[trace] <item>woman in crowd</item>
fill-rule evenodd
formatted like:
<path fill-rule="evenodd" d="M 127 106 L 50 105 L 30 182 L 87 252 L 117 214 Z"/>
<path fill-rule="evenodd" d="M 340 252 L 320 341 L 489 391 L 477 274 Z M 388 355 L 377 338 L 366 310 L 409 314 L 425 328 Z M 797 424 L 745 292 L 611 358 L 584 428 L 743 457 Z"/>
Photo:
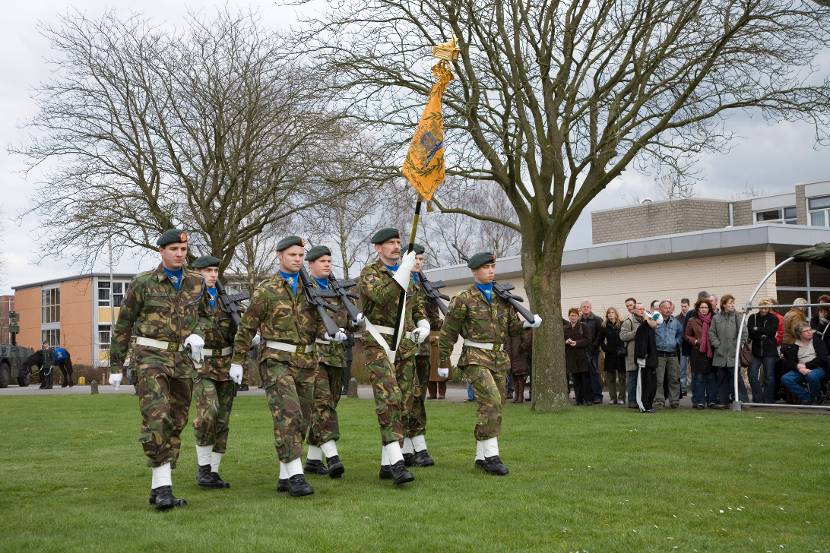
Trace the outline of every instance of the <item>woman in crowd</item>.
<path fill-rule="evenodd" d="M 828 304 L 826 305 L 822 305 L 817 308 L 815 313 L 810 320 L 810 325 L 821 337 L 830 352 L 830 331 L 828 331 L 828 324 L 830 324 L 830 295 L 821 295 L 818 299 L 818 304 Z"/>
<path fill-rule="evenodd" d="M 508 337 L 508 354 L 510 359 L 511 369 L 511 373 L 514 385 L 514 392 L 513 403 L 521 403 L 525 401 L 525 387 L 526 379 L 529 375 L 532 364 L 532 329 L 525 329 L 523 333 L 517 336 L 512 336 Z"/>
<path fill-rule="evenodd" d="M 604 354 L 604 368 L 611 404 L 625 404 L 626 394 L 626 368 L 625 364 L 626 346 L 620 338 L 621 321 L 617 310 L 610 306 L 606 311 L 605 318 L 601 330 L 600 346 Z"/>
<path fill-rule="evenodd" d="M 798 323 L 794 329 L 796 340 L 794 344 L 788 345 L 783 348 L 785 369 L 787 371 L 782 378 L 782 382 L 802 404 L 823 404 L 822 382 L 828 368 L 828 351 L 820 335 L 813 330 L 808 323 Z"/>
<path fill-rule="evenodd" d="M 729 407 L 733 397 L 733 388 L 735 365 L 735 356 L 740 318 L 735 308 L 735 298 L 730 294 L 725 294 L 720 301 L 720 311 L 714 315 L 709 331 L 709 336 L 713 351 L 712 365 L 717 369 L 719 386 L 718 393 L 720 408 L 725 409 Z M 739 373 L 738 383 L 739 387 L 739 396 L 741 401 L 749 401 L 745 385 Z M 742 345 L 746 340 L 747 332 L 742 332 Z"/>
<path fill-rule="evenodd" d="M 750 315 L 747 322 L 748 330 L 748 338 L 751 342 L 752 358 L 748 373 L 754 403 L 773 403 L 775 399 L 775 366 L 779 358 L 776 336 L 778 329 L 778 319 L 771 311 L 771 303 L 765 299 L 759 302 L 760 307 L 758 313 Z M 763 383 L 761 382 L 760 373 L 761 367 L 763 367 Z"/>
<path fill-rule="evenodd" d="M 713 351 L 709 336 L 709 332 L 713 316 L 713 309 L 708 299 L 700 299 L 694 304 L 695 316 L 689 319 L 685 329 L 684 340 L 689 345 L 690 351 L 689 362 L 692 374 L 692 404 L 696 409 L 713 408 L 718 408 L 718 381 L 717 372 L 712 365 Z"/>
<path fill-rule="evenodd" d="M 566 350 L 566 368 L 573 381 L 576 405 L 593 405 L 589 363 L 587 355 L 587 348 L 591 341 L 583 324 L 579 319 L 580 315 L 578 308 L 569 308 L 568 313 L 568 321 L 564 326 L 564 335 Z"/>

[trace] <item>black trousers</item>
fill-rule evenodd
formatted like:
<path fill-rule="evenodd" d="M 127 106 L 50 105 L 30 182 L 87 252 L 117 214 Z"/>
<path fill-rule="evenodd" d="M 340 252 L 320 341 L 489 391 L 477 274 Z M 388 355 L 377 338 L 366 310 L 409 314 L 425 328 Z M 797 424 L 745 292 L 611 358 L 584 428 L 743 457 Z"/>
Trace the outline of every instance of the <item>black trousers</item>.
<path fill-rule="evenodd" d="M 647 367 L 639 369 L 639 374 L 640 400 L 642 404 L 642 409 L 647 410 L 653 409 L 653 405 L 656 394 L 657 386 L 656 371 L 656 367 Z"/>
<path fill-rule="evenodd" d="M 577 404 L 592 404 L 593 402 L 591 380 L 591 373 L 587 371 L 583 372 L 572 373 L 573 385 L 574 385 L 575 399 Z"/>
<path fill-rule="evenodd" d="M 61 386 L 65 387 L 74 385 L 73 379 L 72 370 L 71 366 L 67 366 L 66 362 L 58 362 L 57 364 L 61 371 L 62 375 L 62 381 Z"/>

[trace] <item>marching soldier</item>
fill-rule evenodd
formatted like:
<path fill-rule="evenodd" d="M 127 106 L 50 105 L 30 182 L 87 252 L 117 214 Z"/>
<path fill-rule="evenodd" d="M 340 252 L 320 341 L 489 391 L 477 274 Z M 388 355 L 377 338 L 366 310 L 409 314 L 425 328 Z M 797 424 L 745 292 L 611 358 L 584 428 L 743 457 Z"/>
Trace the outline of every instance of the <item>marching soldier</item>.
<path fill-rule="evenodd" d="M 188 234 L 177 229 L 168 229 L 157 241 L 162 262 L 155 270 L 141 273 L 134 278 L 123 301 L 114 330 L 110 350 L 111 375 L 108 382 L 117 388 L 121 384 L 124 360 L 133 336 L 135 341 L 131 363 L 137 372 L 137 389 L 143 421 L 139 438 L 152 470 L 150 504 L 161 510 L 186 505 L 186 501 L 173 496 L 171 469 L 175 467 L 179 455 L 181 443 L 180 435 L 187 422 L 193 384 L 194 361 L 199 363 L 204 340 L 196 333 L 199 325 L 199 303 L 204 292 L 204 281 L 200 273 L 184 269 L 188 248 Z"/>
<path fill-rule="evenodd" d="M 477 419 L 474 432 L 477 443 L 475 466 L 493 475 L 506 475 L 509 471 L 500 459 L 498 445 L 502 416 L 502 402 L 506 389 L 506 373 L 510 366 L 505 346 L 508 336 L 517 336 L 526 328 L 537 328 L 541 323 L 541 319 L 537 314 L 533 323 L 520 322 L 512 306 L 506 301 L 498 298 L 493 289 L 495 273 L 495 256 L 489 252 L 480 252 L 469 258 L 468 266 L 472 271 L 474 282 L 471 286 L 457 294 L 451 302 L 439 336 L 440 376 L 447 376 L 450 365 L 450 356 L 459 336 L 463 337 L 464 345 L 458 364 L 468 382 L 472 384 L 478 404 Z"/>
<path fill-rule="evenodd" d="M 375 401 L 375 408 L 380 428 L 382 446 L 380 479 L 391 479 L 398 485 L 414 480 L 413 475 L 406 469 L 399 441 L 404 437 L 402 387 L 395 374 L 408 375 L 414 373 L 414 359 L 418 345 L 429 336 L 430 326 L 425 315 L 422 303 L 417 295 L 408 294 L 404 314 L 404 330 L 409 337 L 402 338 L 395 357 L 395 367 L 390 360 L 393 334 L 399 307 L 399 297 L 402 290 L 411 290 L 411 272 L 415 263 L 415 252 L 410 252 L 401 258 L 401 244 L 399 230 L 392 228 L 384 228 L 375 233 L 371 240 L 378 258 L 365 266 L 360 275 L 359 283 L 361 303 L 366 322 L 366 334 L 364 342 L 364 352 Z"/>
<path fill-rule="evenodd" d="M 302 443 L 309 427 L 315 375 L 317 370 L 316 339 L 323 331 L 319 314 L 304 295 L 299 280 L 305 254 L 303 238 L 290 236 L 281 240 L 277 246 L 280 269 L 277 275 L 261 285 L 255 292 L 248 308 L 242 318 L 235 338 L 231 370 L 240 374 L 252 339 L 258 330 L 261 337 L 259 344 L 259 367 L 273 419 L 275 444 L 280 463 L 280 474 L 277 487 L 278 492 L 288 491 L 290 496 L 305 496 L 313 493 L 313 488 L 305 481 L 302 460 Z M 346 335 L 341 331 L 334 336 L 322 335 L 328 341 L 343 341 Z"/>
<path fill-rule="evenodd" d="M 332 478 L 340 478 L 345 471 L 339 457 L 336 442 L 340 439 L 338 417 L 336 409 L 341 395 L 341 377 L 344 365 L 344 347 L 342 343 L 331 342 L 321 337 L 316 339 L 319 365 L 314 383 L 311 423 L 309 431 L 307 459 L 304 470 L 308 473 L 327 474 Z M 306 255 L 310 275 L 314 286 L 325 290 L 329 289 L 329 276 L 332 271 L 332 258 L 330 248 L 319 245 L 311 248 Z M 345 326 L 345 311 L 339 308 L 334 317 L 339 326 Z M 327 302 L 334 307 L 341 307 L 339 298 L 327 298 Z M 326 466 L 322 461 L 324 454 L 326 459 Z"/>
<path fill-rule="evenodd" d="M 206 287 L 205 293 L 199 305 L 200 327 L 204 333 L 205 344 L 202 367 L 197 367 L 197 373 L 193 386 L 193 396 L 196 406 L 196 415 L 193 425 L 195 433 L 198 469 L 197 474 L 197 485 L 208 488 L 227 488 L 231 486 L 221 478 L 218 471 L 227 443 L 230 416 L 234 398 L 234 380 L 241 382 L 241 375 L 231 375 L 229 371 L 235 327 L 229 314 L 220 308 L 216 283 L 218 278 L 220 259 L 212 256 L 203 256 L 196 259 L 191 265 L 203 275 Z"/>
<path fill-rule="evenodd" d="M 401 387 L 404 398 L 409 397 L 409 402 L 404 403 L 405 413 L 404 420 L 405 436 L 402 450 L 406 466 L 428 467 L 434 465 L 434 459 L 428 454 L 425 436 L 427 418 L 425 406 L 425 402 L 430 369 L 430 340 L 426 340 L 419 345 L 415 356 L 414 371 L 407 375 L 398 374 L 399 383 Z M 414 286 L 413 293 L 418 295 L 419 301 L 423 304 L 425 313 L 431 330 L 440 330 L 441 321 L 438 307 L 426 298 L 419 276 L 423 264 L 425 249 L 421 244 L 414 243 L 411 248 L 416 253 L 412 277 Z M 405 386 L 411 389 L 411 394 L 403 393 Z"/>

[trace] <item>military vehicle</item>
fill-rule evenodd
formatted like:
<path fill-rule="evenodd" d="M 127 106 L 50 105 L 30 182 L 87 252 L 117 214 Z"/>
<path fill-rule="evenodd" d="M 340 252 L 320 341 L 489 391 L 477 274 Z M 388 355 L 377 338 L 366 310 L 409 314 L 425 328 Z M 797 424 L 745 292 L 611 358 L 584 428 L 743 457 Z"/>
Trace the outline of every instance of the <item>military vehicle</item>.
<path fill-rule="evenodd" d="M 16 345 L 16 334 L 19 332 L 18 315 L 15 311 L 10 311 L 9 316 L 11 340 L 12 344 L 0 344 L 0 388 L 6 388 L 10 383 L 15 382 L 20 386 L 28 386 L 30 382 L 31 367 L 25 365 L 25 360 L 34 353 L 33 349 L 26 347 Z"/>

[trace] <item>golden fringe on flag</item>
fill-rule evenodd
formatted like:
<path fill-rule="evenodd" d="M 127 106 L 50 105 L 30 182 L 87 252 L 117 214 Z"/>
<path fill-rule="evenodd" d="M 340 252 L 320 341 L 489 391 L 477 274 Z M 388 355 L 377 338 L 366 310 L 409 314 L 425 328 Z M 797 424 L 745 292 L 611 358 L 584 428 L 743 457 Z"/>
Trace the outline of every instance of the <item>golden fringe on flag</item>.
<path fill-rule="evenodd" d="M 422 115 L 408 150 L 401 172 L 423 199 L 429 202 L 444 180 L 445 176 L 444 147 L 444 134 L 442 108 L 442 96 L 453 76 L 449 68 L 449 61 L 458 57 L 457 41 L 454 37 L 451 41 L 434 47 L 433 55 L 442 59 L 432 69 L 436 81 L 430 92 L 427 104 Z"/>

